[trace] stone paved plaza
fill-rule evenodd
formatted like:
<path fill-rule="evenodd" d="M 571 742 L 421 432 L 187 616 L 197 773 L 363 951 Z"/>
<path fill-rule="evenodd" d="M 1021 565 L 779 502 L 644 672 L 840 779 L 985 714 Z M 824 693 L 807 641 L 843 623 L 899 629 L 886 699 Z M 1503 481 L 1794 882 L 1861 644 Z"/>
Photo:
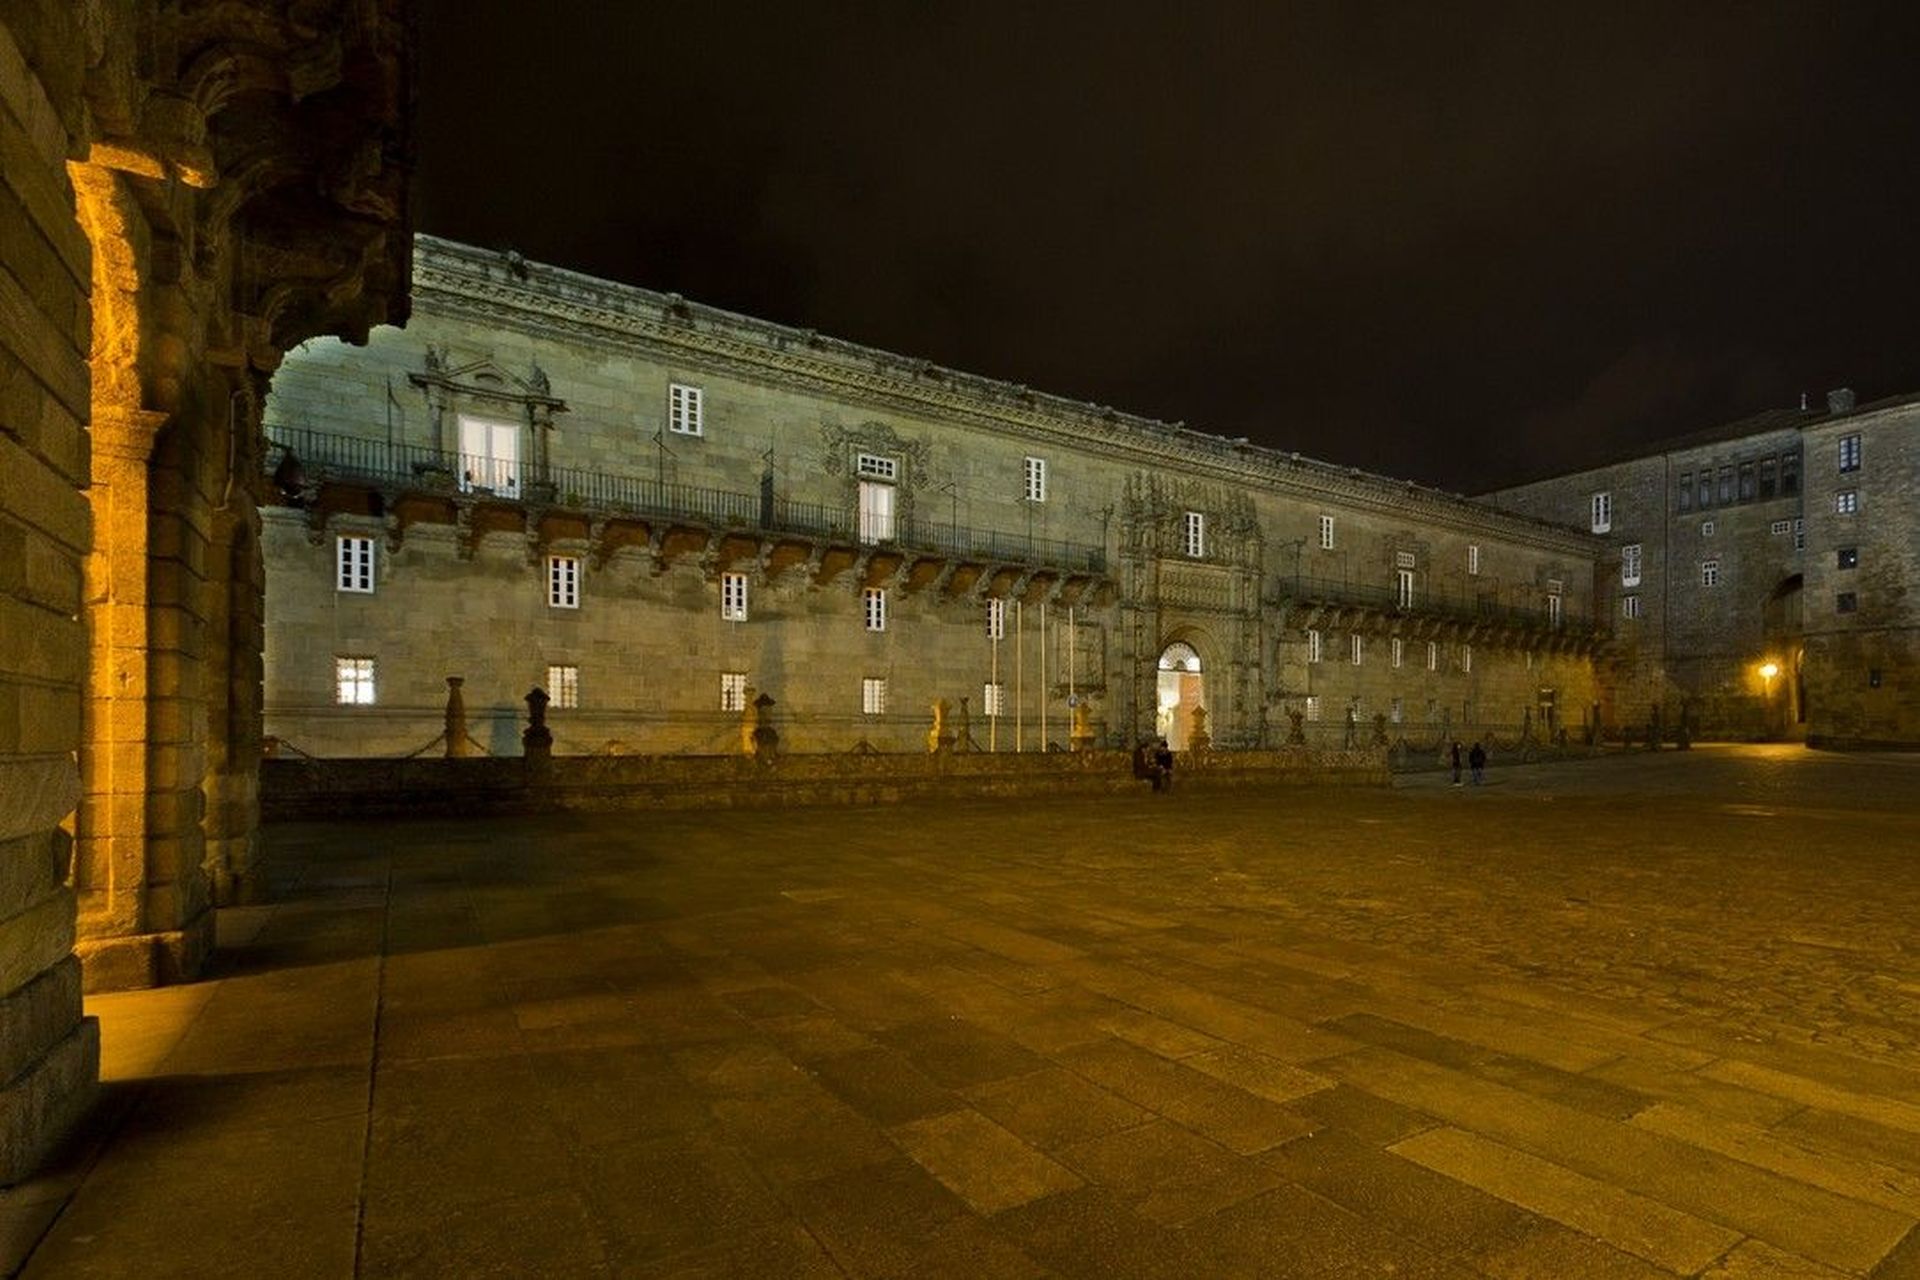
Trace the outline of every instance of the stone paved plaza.
<path fill-rule="evenodd" d="M 1920 1277 L 1920 757 L 1824 756 L 1786 748 L 1712 748 L 1493 773 L 1488 787 L 1453 790 L 1439 774 L 1404 779 L 1392 791 L 1155 796 L 843 811 L 650 815 L 269 828 L 277 903 L 222 913 L 222 967 L 200 984 L 98 998 L 109 1087 L 94 1141 L 44 1179 L 0 1195 L 0 1240 L 29 1275 L 1240 1276 Z"/>

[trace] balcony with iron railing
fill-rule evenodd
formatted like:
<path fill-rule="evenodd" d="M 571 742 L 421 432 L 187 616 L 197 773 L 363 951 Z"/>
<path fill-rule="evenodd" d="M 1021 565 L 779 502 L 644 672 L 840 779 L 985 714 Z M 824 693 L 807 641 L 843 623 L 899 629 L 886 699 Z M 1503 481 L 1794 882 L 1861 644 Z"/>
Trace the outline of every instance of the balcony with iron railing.
<path fill-rule="evenodd" d="M 385 490 L 449 493 L 567 509 L 593 515 L 685 522 L 718 529 L 730 528 L 841 543 L 869 543 L 896 550 L 985 562 L 1041 566 L 1097 576 L 1106 570 L 1105 550 L 1088 544 L 914 518 L 893 518 L 886 529 L 863 538 L 857 513 L 847 505 L 798 500 L 777 494 L 768 484 L 753 493 L 668 482 L 663 478 L 585 468 L 549 466 L 540 475 L 525 465 L 411 444 L 269 425 L 267 468 L 284 487 L 354 484 Z"/>
<path fill-rule="evenodd" d="M 1281 606 L 1321 606 L 1361 608 L 1382 614 L 1432 617 L 1468 625 L 1493 626 L 1587 638 L 1603 635 L 1605 631 L 1592 620 L 1546 604 L 1532 605 L 1503 604 L 1484 595 L 1439 591 L 1416 586 L 1410 590 L 1395 584 L 1369 583 L 1322 577 L 1284 575 L 1275 580 L 1276 595 Z"/>

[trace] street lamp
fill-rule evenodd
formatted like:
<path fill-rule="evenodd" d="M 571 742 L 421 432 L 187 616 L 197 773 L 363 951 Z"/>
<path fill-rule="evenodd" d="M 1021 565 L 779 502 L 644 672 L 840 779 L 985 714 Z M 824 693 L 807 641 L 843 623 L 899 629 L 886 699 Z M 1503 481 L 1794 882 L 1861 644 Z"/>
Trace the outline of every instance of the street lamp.
<path fill-rule="evenodd" d="M 1770 739 L 1774 732 L 1772 713 L 1771 683 L 1781 670 L 1776 663 L 1767 660 L 1758 669 L 1763 679 L 1764 692 L 1763 709 L 1765 717 L 1765 727 L 1767 735 Z"/>

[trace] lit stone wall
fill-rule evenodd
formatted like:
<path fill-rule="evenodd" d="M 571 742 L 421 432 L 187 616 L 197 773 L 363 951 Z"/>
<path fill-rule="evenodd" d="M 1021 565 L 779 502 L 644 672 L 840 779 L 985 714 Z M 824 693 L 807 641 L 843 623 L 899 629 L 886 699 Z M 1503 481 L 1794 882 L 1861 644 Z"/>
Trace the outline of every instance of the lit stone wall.
<path fill-rule="evenodd" d="M 737 742 L 737 718 L 719 709 L 719 674 L 737 670 L 779 703 L 774 717 L 793 749 L 920 748 L 933 698 L 969 698 L 974 740 L 1038 746 L 1043 701 L 1049 742 L 1067 740 L 1067 609 L 1075 619 L 1073 693 L 1090 698 L 1102 743 L 1119 744 L 1155 729 L 1154 664 L 1168 642 L 1186 641 L 1201 655 L 1213 737 L 1224 745 L 1258 746 L 1285 738 L 1288 712 L 1316 697 L 1323 720 L 1388 713 L 1399 698 L 1404 722 L 1479 720 L 1519 727 L 1553 689 L 1560 724 L 1583 724 L 1596 693 L 1589 653 L 1597 614 L 1593 539 L 1425 489 L 1048 396 L 422 236 L 417 244 L 414 315 L 406 331 L 376 330 L 365 349 L 317 339 L 291 354 L 276 376 L 266 414 L 271 436 L 311 431 L 368 445 L 456 449 L 463 414 L 508 426 L 534 507 L 582 511 L 573 541 L 530 538 L 531 524 L 474 532 L 472 510 L 424 521 L 406 513 L 400 480 L 356 496 L 322 485 L 325 445 L 308 445 L 309 492 L 268 520 L 267 732 L 312 755 L 397 754 L 425 748 L 440 730 L 445 676 L 460 675 L 477 737 L 491 750 L 517 750 L 510 719 L 549 663 L 579 665 L 581 708 L 554 713 L 558 750 L 719 751 Z M 1038 554 L 980 582 L 936 557 L 909 564 L 766 561 L 754 540 L 689 548 L 598 544 L 587 488 L 609 473 L 754 496 L 767 472 L 778 498 L 852 515 L 856 452 L 897 458 L 899 519 L 960 527 L 1019 543 L 1029 538 L 1103 550 L 1103 570 L 1076 574 Z M 369 596 L 334 589 L 335 539 L 344 532 L 376 539 L 378 589 Z M 587 564 L 581 610 L 546 607 L 543 556 L 571 549 Z M 1009 713 L 990 728 L 981 705 L 995 655 L 984 625 L 987 598 L 1008 600 L 1007 638 L 998 648 Z M 374 707 L 333 706 L 335 657 L 375 657 L 380 698 Z M 1391 607 L 1403 565 L 1421 601 L 1504 610 L 1502 625 L 1443 622 L 1438 612 Z M 701 388 L 705 430 L 697 437 L 666 430 L 670 384 Z M 752 615 L 744 624 L 721 621 L 719 574 L 748 572 Z M 864 631 L 860 590 L 890 587 L 888 631 Z M 862 678 L 887 679 L 888 715 L 862 714 Z M 1206 554 L 1185 554 L 1185 512 L 1206 516 Z M 1322 628 L 1328 661 L 1310 671 L 1302 658 L 1306 627 Z M 1026 458 L 1047 464 L 1046 500 L 1026 500 Z M 1357 670 L 1345 646 L 1356 629 L 1367 647 Z M 1569 627 L 1543 627 L 1554 594 Z M 1394 633 L 1407 647 L 1401 669 L 1389 663 Z M 543 461 L 550 466 L 551 492 L 533 494 Z M 1435 671 L 1424 665 L 1428 638 L 1441 647 Z"/>

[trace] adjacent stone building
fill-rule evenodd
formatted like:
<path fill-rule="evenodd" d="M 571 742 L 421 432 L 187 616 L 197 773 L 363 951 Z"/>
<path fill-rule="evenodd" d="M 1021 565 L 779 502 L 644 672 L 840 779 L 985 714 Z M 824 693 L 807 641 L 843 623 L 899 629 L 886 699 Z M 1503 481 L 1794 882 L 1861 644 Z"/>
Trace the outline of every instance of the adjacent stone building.
<path fill-rule="evenodd" d="M 1658 452 L 1485 495 L 1500 507 L 1588 529 L 1606 542 L 1602 597 L 1617 637 L 1601 677 L 1621 721 L 1722 738 L 1802 738 L 1817 746 L 1913 745 L 1920 740 L 1920 606 L 1912 588 L 1920 579 L 1920 397 L 1906 396 L 1858 407 L 1850 390 L 1828 394 L 1824 406 L 1771 412 L 1672 442 Z"/>
<path fill-rule="evenodd" d="M 1298 733 L 1318 742 L 1403 740 L 1426 749 L 1452 731 L 1541 738 L 1595 721 L 1595 655 L 1607 637 L 1593 583 L 1603 543 L 1589 534 L 1414 485 L 1026 389 L 501 254 L 422 236 L 415 243 L 412 320 L 357 347 L 319 338 L 291 354 L 276 376 L 266 418 L 278 505 L 266 510 L 266 729 L 283 750 L 322 756 L 443 751 L 448 676 L 459 679 L 474 751 L 517 752 L 522 697 L 539 685 L 554 699 L 549 718 L 558 752 L 734 752 L 752 701 L 790 751 L 925 750 L 934 702 L 946 701 L 961 749 L 1028 751 L 1068 746 L 1075 717 L 1101 746 L 1162 732 L 1177 745 L 1277 746 Z"/>

